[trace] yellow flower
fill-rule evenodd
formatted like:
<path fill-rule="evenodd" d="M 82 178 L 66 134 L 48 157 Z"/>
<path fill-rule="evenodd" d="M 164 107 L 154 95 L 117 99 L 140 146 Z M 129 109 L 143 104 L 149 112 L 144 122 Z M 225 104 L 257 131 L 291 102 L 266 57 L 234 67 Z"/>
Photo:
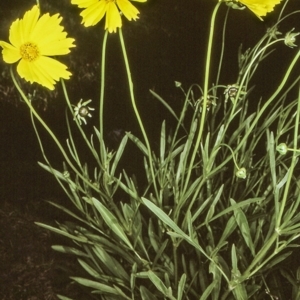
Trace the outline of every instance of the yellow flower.
<path fill-rule="evenodd" d="M 62 26 L 59 25 L 62 19 L 58 14 L 51 16 L 48 13 L 43 15 L 39 19 L 40 13 L 39 7 L 35 5 L 31 10 L 27 11 L 22 19 L 18 19 L 11 24 L 9 35 L 9 43 L 0 40 L 0 46 L 4 49 L 2 50 L 3 60 L 10 64 L 18 62 L 17 71 L 20 76 L 31 83 L 36 82 L 52 90 L 54 89 L 54 85 L 60 78 L 69 79 L 71 74 L 65 65 L 48 56 L 64 55 L 69 53 L 71 47 L 75 47 L 73 38 L 66 38 L 67 34 Z"/>
<path fill-rule="evenodd" d="M 131 4 L 129 0 L 71 0 L 71 3 L 76 5 L 80 8 L 85 8 L 80 14 L 83 18 L 82 23 L 87 27 L 96 25 L 104 16 L 106 14 L 105 28 L 111 33 L 116 31 L 116 29 L 122 27 L 121 12 L 129 21 L 137 19 L 139 12 L 136 7 Z M 148 0 L 132 0 L 138 2 L 145 2 Z"/>
<path fill-rule="evenodd" d="M 266 14 L 272 11 L 273 11 L 275 5 L 279 4 L 282 0 L 225 0 L 225 2 L 230 2 L 234 4 L 235 3 L 244 5 L 254 13 L 258 18 L 262 20 L 261 16 L 262 17 L 267 15 Z"/>

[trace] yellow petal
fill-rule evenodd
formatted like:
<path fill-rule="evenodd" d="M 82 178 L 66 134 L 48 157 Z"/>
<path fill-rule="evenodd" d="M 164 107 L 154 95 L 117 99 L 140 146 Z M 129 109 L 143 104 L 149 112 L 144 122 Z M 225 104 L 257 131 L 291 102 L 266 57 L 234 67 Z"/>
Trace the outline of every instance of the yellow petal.
<path fill-rule="evenodd" d="M 115 3 L 113 2 L 109 2 L 107 5 L 106 19 L 105 28 L 106 29 L 111 33 L 114 32 L 116 32 L 117 28 L 121 28 L 122 24 L 121 17 L 117 7 Z"/>
<path fill-rule="evenodd" d="M 131 19 L 136 20 L 138 17 L 139 11 L 137 10 L 135 6 L 134 6 L 127 0 L 117 0 L 118 7 L 119 7 L 122 12 L 129 21 L 133 20 Z"/>
<path fill-rule="evenodd" d="M 280 0 L 240 0 L 238 1 L 246 6 L 255 14 L 261 19 L 262 16 L 266 16 L 266 14 L 272 11 L 273 11 L 274 7 L 282 1 Z"/>
<path fill-rule="evenodd" d="M 20 51 L 15 47 L 10 44 L 3 41 L 0 41 L 0 46 L 4 49 L 2 50 L 3 60 L 7 63 L 14 63 L 21 59 Z"/>
<path fill-rule="evenodd" d="M 71 0 L 71 4 L 75 4 L 76 5 L 80 8 L 86 8 L 100 1 L 98 0 Z"/>
<path fill-rule="evenodd" d="M 33 8 L 25 13 L 23 18 L 24 19 L 20 20 L 19 27 L 20 33 L 22 37 L 21 37 L 23 42 L 27 42 L 30 40 L 31 34 L 33 31 L 38 21 L 39 15 L 40 15 L 40 11 L 37 5 L 34 5 Z"/>
<path fill-rule="evenodd" d="M 51 90 L 55 89 L 54 88 L 55 81 L 57 81 L 61 78 L 68 79 L 70 78 L 71 74 L 67 69 L 65 65 L 52 58 L 43 56 L 37 60 L 33 62 L 29 62 L 22 59 L 18 65 L 17 70 L 20 76 L 31 83 L 35 82 L 40 84 L 46 87 Z"/>
<path fill-rule="evenodd" d="M 83 19 L 82 23 L 84 23 L 84 26 L 88 27 L 89 26 L 93 26 L 97 24 L 104 16 L 107 10 L 107 6 L 106 1 L 101 1 L 103 0 L 99 1 L 98 1 L 92 5 L 83 10 L 80 15 L 84 18 Z"/>
<path fill-rule="evenodd" d="M 40 84 L 52 90 L 54 89 L 55 80 L 57 82 L 60 78 L 69 79 L 71 74 L 67 69 L 65 65 L 51 58 L 42 56 L 37 60 L 33 62 L 29 62 L 24 60 L 21 60 L 17 67 L 17 71 L 20 76 L 31 83 L 35 82 Z"/>
<path fill-rule="evenodd" d="M 72 43 L 75 41 L 73 38 L 67 38 L 57 41 L 53 41 L 52 43 L 44 45 L 40 45 L 39 44 L 40 48 L 41 55 L 51 56 L 60 55 L 64 55 L 70 53 L 70 48 L 76 46 Z"/>

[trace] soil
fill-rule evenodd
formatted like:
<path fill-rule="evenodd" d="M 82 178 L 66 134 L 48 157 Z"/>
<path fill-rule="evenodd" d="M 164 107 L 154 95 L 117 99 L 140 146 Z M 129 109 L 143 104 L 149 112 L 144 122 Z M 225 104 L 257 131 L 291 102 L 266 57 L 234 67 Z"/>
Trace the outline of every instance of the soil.
<path fill-rule="evenodd" d="M 80 287 L 73 285 L 68 278 L 77 264 L 74 258 L 66 256 L 51 249 L 52 244 L 65 244 L 58 236 L 37 226 L 34 222 L 40 222 L 48 224 L 54 224 L 54 220 L 63 220 L 65 216 L 44 200 L 59 201 L 59 197 L 63 198 L 63 195 L 59 195 L 59 191 L 55 191 L 55 182 L 51 181 L 51 177 L 38 167 L 27 163 L 14 163 L 10 162 L 6 166 L 2 164 L 0 188 L 1 192 L 0 211 L 0 300 L 51 300 L 58 299 L 57 294 L 63 295 L 73 299 L 83 299 Z M 7 175 L 17 170 L 13 180 Z M 28 178 L 32 179 L 36 184 L 28 184 Z M 56 199 L 46 199 L 51 193 Z M 43 187 L 47 181 L 47 188 Z"/>

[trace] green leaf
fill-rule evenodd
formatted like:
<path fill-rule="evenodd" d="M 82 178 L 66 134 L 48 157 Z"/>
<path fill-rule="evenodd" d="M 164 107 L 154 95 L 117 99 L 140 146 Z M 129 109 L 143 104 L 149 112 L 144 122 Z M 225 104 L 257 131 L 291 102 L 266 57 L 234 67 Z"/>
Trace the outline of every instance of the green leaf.
<path fill-rule="evenodd" d="M 271 270 L 271 269 L 282 261 L 283 261 L 294 252 L 290 251 L 285 253 L 284 253 L 280 255 L 278 255 L 262 268 L 262 272 L 263 271 Z"/>
<path fill-rule="evenodd" d="M 238 225 L 243 237 L 253 256 L 255 256 L 255 251 L 253 242 L 251 236 L 251 234 L 247 218 L 243 211 L 239 208 L 237 208 L 233 211 L 234 213 L 235 219 Z M 232 199 L 230 199 L 231 205 L 235 205 L 237 203 Z"/>
<path fill-rule="evenodd" d="M 98 257 L 99 259 L 105 266 L 115 277 L 124 279 L 125 281 L 129 281 L 129 276 L 120 263 L 113 257 L 108 254 L 103 248 L 96 244 L 93 248 L 93 250 Z"/>
<path fill-rule="evenodd" d="M 59 300 L 74 300 L 74 299 L 66 297 L 62 295 L 56 294 L 58 295 L 56 295 Z"/>
<path fill-rule="evenodd" d="M 152 271 L 148 271 L 148 276 L 149 278 L 159 291 L 165 295 L 163 296 L 165 296 L 171 299 L 175 299 L 175 298 L 171 296 L 170 288 L 167 288 L 161 279 Z"/>
<path fill-rule="evenodd" d="M 210 221 L 213 221 L 229 213 L 230 212 L 232 212 L 237 209 L 241 207 L 247 206 L 253 203 L 260 202 L 264 200 L 266 198 L 262 197 L 258 197 L 256 198 L 252 198 L 242 201 L 230 206 L 231 207 L 226 208 L 223 210 L 218 214 L 213 217 Z M 204 222 L 200 227 L 206 224 Z"/>
<path fill-rule="evenodd" d="M 199 251 L 207 258 L 210 260 L 212 259 L 210 258 L 199 244 L 199 243 L 195 241 L 186 234 L 174 223 L 169 216 L 158 207 L 146 198 L 142 197 L 142 200 L 145 205 L 162 221 L 168 226 L 175 231 L 173 232 L 168 232 L 169 235 L 178 238 L 182 238 L 192 245 Z"/>
<path fill-rule="evenodd" d="M 122 156 L 126 145 L 128 140 L 128 136 L 126 135 L 125 135 L 122 140 L 115 155 L 114 159 L 112 163 L 110 174 L 112 176 L 114 176 L 117 166 Z"/>
<path fill-rule="evenodd" d="M 78 259 L 79 264 L 81 265 L 83 269 L 87 271 L 87 273 L 96 278 L 99 278 L 100 276 L 100 274 L 84 261 L 82 259 Z"/>
<path fill-rule="evenodd" d="M 79 277 L 70 277 L 71 279 L 80 284 L 87 287 L 94 289 L 102 294 L 110 294 L 119 295 L 118 291 L 114 288 L 108 285 L 104 284 L 98 282 L 83 278 Z"/>
<path fill-rule="evenodd" d="M 65 253 L 66 254 L 70 254 L 83 257 L 89 257 L 89 255 L 75 248 L 66 246 L 58 245 L 54 245 L 50 247 L 57 252 Z"/>
<path fill-rule="evenodd" d="M 160 144 L 160 159 L 162 163 L 164 161 L 166 146 L 166 135 L 165 120 L 164 122 L 163 120 L 161 129 Z"/>
<path fill-rule="evenodd" d="M 178 284 L 177 299 L 178 300 L 182 300 L 183 295 L 185 287 L 186 279 L 187 277 L 185 273 L 183 274 L 182 275 Z"/>
<path fill-rule="evenodd" d="M 130 249 L 134 249 L 133 248 L 123 229 L 119 223 L 116 217 L 99 201 L 95 198 L 93 196 L 92 201 L 94 205 L 101 215 L 104 221 L 107 225 Z"/>
<path fill-rule="evenodd" d="M 230 289 L 232 289 L 236 300 L 248 300 L 247 295 L 247 293 L 244 284 L 239 281 L 241 276 L 240 272 L 238 268 L 238 261 L 236 253 L 235 245 L 233 243 L 231 251 L 232 269 L 232 278 L 230 284 Z"/>
<path fill-rule="evenodd" d="M 214 288 L 217 283 L 216 281 L 213 281 L 205 290 L 202 295 L 201 294 L 200 300 L 205 300 L 209 297 L 212 292 Z"/>
<path fill-rule="evenodd" d="M 42 223 L 36 222 L 35 223 L 35 224 L 46 229 L 64 236 L 76 241 L 84 243 L 90 243 L 87 238 L 81 235 L 82 236 L 75 236 L 68 233 L 67 232 L 56 228 Z"/>
<path fill-rule="evenodd" d="M 147 288 L 142 285 L 140 287 L 140 292 L 142 300 L 157 300 L 156 296 L 151 293 Z"/>
<path fill-rule="evenodd" d="M 218 248 L 220 249 L 223 244 L 224 246 L 224 243 L 228 237 L 232 234 L 237 226 L 237 224 L 234 216 L 231 216 L 227 222 L 227 223 L 220 239 L 218 243 L 216 248 Z"/>
<path fill-rule="evenodd" d="M 144 155 L 148 157 L 148 152 L 147 147 L 140 141 L 141 140 L 129 132 L 126 132 L 126 134 L 131 141 L 135 143 L 137 147 L 141 150 Z"/>

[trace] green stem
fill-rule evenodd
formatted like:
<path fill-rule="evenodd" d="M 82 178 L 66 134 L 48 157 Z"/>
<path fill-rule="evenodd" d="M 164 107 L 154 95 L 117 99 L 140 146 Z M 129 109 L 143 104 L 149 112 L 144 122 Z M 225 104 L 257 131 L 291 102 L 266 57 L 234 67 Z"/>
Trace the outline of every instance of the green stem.
<path fill-rule="evenodd" d="M 99 166 L 99 167 L 103 168 L 103 163 L 102 165 L 98 154 L 98 153 L 92 144 L 87 137 L 78 120 L 76 118 L 75 121 L 78 129 L 82 136 L 85 142 L 93 155 Z M 63 79 L 61 79 L 61 81 L 62 87 L 66 102 L 70 111 L 73 116 L 74 113 L 74 109 L 73 111 L 72 105 L 70 101 L 66 87 Z M 67 124 L 69 132 L 69 137 L 71 141 L 73 140 L 72 137 L 71 130 L 68 124 L 67 122 Z M 68 123 L 67 115 L 66 113 L 66 119 Z M 80 162 L 79 165 L 81 165 Z"/>
<path fill-rule="evenodd" d="M 153 167 L 152 151 L 150 145 L 145 129 L 140 116 L 139 112 L 137 108 L 134 94 L 133 89 L 133 85 L 130 68 L 127 55 L 125 44 L 122 32 L 122 30 L 120 27 L 119 32 L 120 41 L 124 58 L 128 81 L 129 86 L 130 96 L 133 108 L 142 133 L 143 137 L 145 141 L 148 153 L 149 163 L 155 191 L 157 198 L 158 202 L 160 199 L 156 184 L 155 175 Z"/>
<path fill-rule="evenodd" d="M 209 37 L 207 51 L 205 71 L 204 81 L 203 96 L 203 106 L 200 123 L 199 124 L 199 130 L 194 150 L 192 154 L 190 165 L 187 176 L 185 184 L 184 191 L 186 190 L 188 186 L 196 155 L 198 151 L 200 144 L 203 132 L 206 114 L 206 109 L 208 93 L 208 89 L 210 73 L 211 64 L 212 48 L 213 43 L 214 31 L 215 24 L 217 11 L 221 4 L 221 2 L 218 2 L 214 9 L 211 20 Z"/>
<path fill-rule="evenodd" d="M 281 202 L 279 213 L 276 220 L 276 231 L 277 229 L 280 235 L 280 229 L 281 221 L 284 211 L 287 199 L 288 199 L 289 189 L 291 182 L 293 174 L 293 171 L 295 167 L 297 158 L 298 155 L 296 151 L 293 153 L 291 165 L 289 171 L 288 178 L 285 187 L 282 201 Z M 296 149 L 298 148 L 297 142 L 298 140 L 298 128 L 299 124 L 300 104 L 300 84 L 299 82 L 298 98 L 297 111 L 295 121 L 294 139 L 294 143 L 293 148 Z"/>
<path fill-rule="evenodd" d="M 289 78 L 290 75 L 296 63 L 300 57 L 300 51 L 298 51 L 298 52 L 292 61 L 287 70 L 281 82 L 274 93 L 272 95 L 262 107 L 257 114 L 255 118 L 250 126 L 247 130 L 245 134 L 242 139 L 236 147 L 233 153 L 237 153 L 237 152 L 244 144 L 248 138 L 248 137 L 251 133 L 254 127 L 255 127 L 265 111 L 271 104 L 277 96 L 281 91 Z M 227 158 L 214 169 L 214 172 L 216 172 L 222 168 L 227 164 L 230 159 L 230 158 L 231 157 Z M 300 76 L 298 76 L 297 80 L 299 80 Z M 226 132 L 226 130 L 223 131 Z"/>
<path fill-rule="evenodd" d="M 104 100 L 105 80 L 105 67 L 106 49 L 107 41 L 108 31 L 106 30 L 104 35 L 102 48 L 101 67 L 100 89 L 99 109 L 99 122 L 100 142 L 100 159 L 104 160 L 103 159 L 103 148 L 101 144 L 102 141 L 103 143 L 103 123 L 104 115 L 103 111 L 104 107 Z M 104 163 L 104 161 L 101 162 Z"/>
<path fill-rule="evenodd" d="M 65 151 L 53 132 L 39 115 L 35 109 L 32 105 L 31 102 L 26 96 L 20 87 L 15 78 L 11 67 L 10 69 L 10 73 L 15 86 L 23 99 L 29 108 L 32 113 L 36 118 L 49 134 L 59 149 L 60 151 L 67 163 L 76 174 L 89 186 L 98 192 L 100 192 L 93 184 L 82 175 L 72 163 L 69 158 Z"/>
<path fill-rule="evenodd" d="M 251 270 L 259 263 L 260 263 L 267 254 L 274 243 L 278 237 L 278 233 L 276 232 L 273 233 L 273 234 L 263 246 L 259 252 L 258 252 L 249 266 L 245 271 L 241 277 L 241 282 L 248 279 L 251 275 Z"/>

